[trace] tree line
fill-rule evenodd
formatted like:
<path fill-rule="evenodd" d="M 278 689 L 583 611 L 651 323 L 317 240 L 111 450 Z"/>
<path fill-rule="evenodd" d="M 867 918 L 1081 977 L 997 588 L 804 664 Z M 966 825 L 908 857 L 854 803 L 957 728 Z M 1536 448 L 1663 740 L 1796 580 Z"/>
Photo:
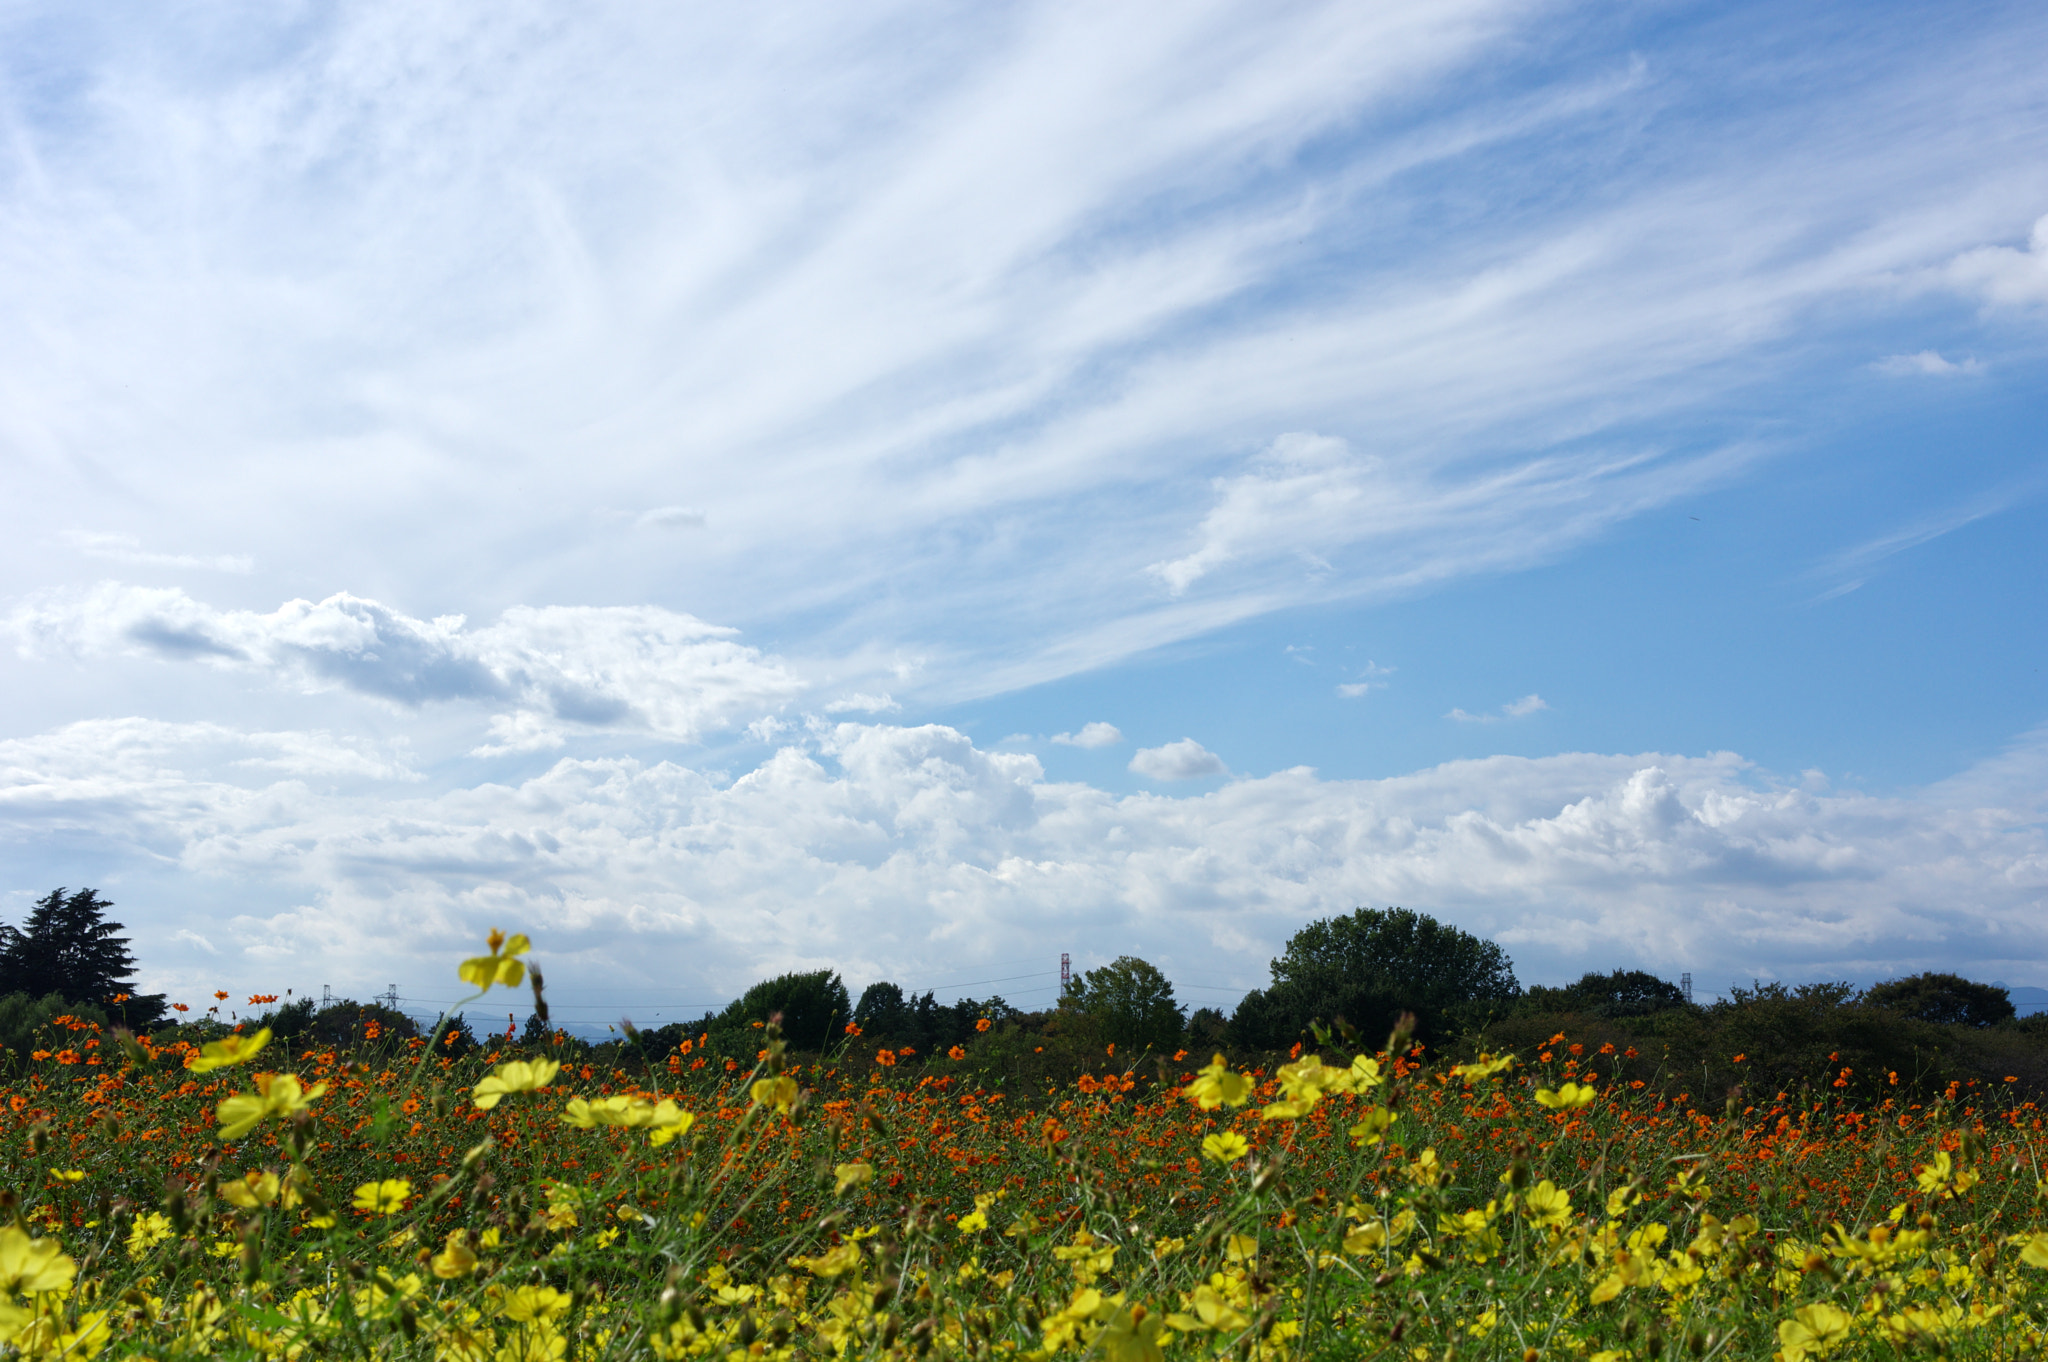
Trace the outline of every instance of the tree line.
<path fill-rule="evenodd" d="M 795 1049 L 918 1059 L 973 1054 L 980 1077 L 1055 1075 L 1102 1054 L 1163 1055 L 1224 1049 L 1251 1055 L 1339 1039 L 1349 1048 L 1378 1048 L 1398 1024 L 1410 1043 L 1462 1052 L 1536 1043 L 1556 1033 L 1667 1056 L 1674 1070 L 1730 1087 L 1793 1086 L 1824 1062 L 1840 1071 L 1833 1084 L 1923 1088 L 1953 1081 L 2013 1081 L 2048 1092 L 2048 1015 L 2020 1020 L 2004 989 L 1941 973 L 1924 973 L 1859 990 L 1849 983 L 1755 984 L 1708 1005 L 1693 1005 L 1673 983 L 1637 969 L 1590 972 L 1565 987 L 1521 986 L 1502 947 L 1416 911 L 1390 906 L 1310 922 L 1270 961 L 1269 983 L 1246 994 L 1231 1011 L 1183 1006 L 1164 972 L 1140 957 L 1124 956 L 1075 978 L 1052 1008 L 1027 1012 L 998 997 L 947 1002 L 887 981 L 871 983 L 855 1002 L 836 970 L 799 971 L 760 981 L 724 1009 L 643 1033 L 628 1027 L 614 1044 L 622 1057 L 653 1061 L 683 1046 L 744 1058 L 758 1048 L 758 1028 L 775 1018 Z M 97 891 L 57 889 L 40 900 L 20 927 L 0 925 L 0 1045 L 20 1049 L 20 1038 L 65 1010 L 138 1031 L 154 1029 L 168 1017 L 164 997 L 135 992 L 133 954 Z M 423 1034 L 414 1018 L 379 1005 L 344 1000 L 321 1008 L 300 997 L 262 1016 L 277 1037 L 339 1045 L 410 1040 Z M 538 1010 L 507 1043 L 539 1047 L 561 1042 Z M 481 1043 L 468 1024 L 457 1017 L 442 1042 L 454 1054 Z"/>

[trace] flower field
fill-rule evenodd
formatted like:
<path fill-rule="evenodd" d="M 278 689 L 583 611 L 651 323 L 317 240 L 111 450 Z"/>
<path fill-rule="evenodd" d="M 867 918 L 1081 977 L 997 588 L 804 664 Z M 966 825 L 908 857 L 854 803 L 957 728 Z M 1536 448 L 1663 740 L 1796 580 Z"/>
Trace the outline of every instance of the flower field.
<path fill-rule="evenodd" d="M 1958 1088 L 1927 1104 L 1848 1102 L 1829 1073 L 1798 1093 L 1674 1094 L 1648 1057 L 1554 1039 L 1530 1051 L 1441 1064 L 1399 1038 L 1377 1053 L 1325 1047 L 1238 1066 L 1209 1056 L 1114 1057 L 1069 1087 L 988 1090 L 961 1081 L 972 1048 L 927 1058 L 876 1052 L 854 1033 L 829 1057 L 796 1057 L 767 1025 L 756 1054 L 727 1058 L 692 1042 L 635 1071 L 585 1066 L 554 1047 L 444 1057 L 430 1041 L 292 1053 L 261 1030 L 160 1046 L 65 1021 L 3 1092 L 8 1184 L 0 1203 L 0 1339 L 23 1356 L 496 1358 L 899 1357 L 1581 1358 L 2042 1357 L 2048 1346 L 2048 1220 L 2034 1104 Z M 479 994 L 523 982 L 525 939 L 499 939 L 460 971 Z"/>

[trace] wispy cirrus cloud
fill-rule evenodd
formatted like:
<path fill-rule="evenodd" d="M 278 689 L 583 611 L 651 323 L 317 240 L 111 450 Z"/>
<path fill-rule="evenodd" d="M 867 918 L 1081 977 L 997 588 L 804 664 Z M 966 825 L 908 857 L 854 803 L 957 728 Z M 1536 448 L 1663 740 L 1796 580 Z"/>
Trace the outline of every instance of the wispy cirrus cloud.
<path fill-rule="evenodd" d="M 1672 53 L 1626 25 L 1557 27 L 1553 4 L 1499 0 L 1374 9 L 1313 1 L 1287 8 L 1200 4 L 1146 19 L 1054 5 L 939 13 L 795 6 L 802 20 L 751 29 L 696 10 L 609 12 L 562 34 L 511 11 L 445 12 L 380 2 L 172 42 L 167 20 L 0 24 L 0 93 L 17 92 L 0 175 L 19 189 L 0 218 L 0 437 L 25 460 L 0 522 L 0 563 L 24 590 L 74 583 L 34 549 L 46 525 L 113 489 L 144 518 L 260 562 L 286 579 L 365 581 L 381 599 L 447 599 L 480 616 L 529 600 L 641 602 L 754 627 L 801 620 L 815 654 L 903 648 L 932 658 L 921 685 L 954 696 L 1039 682 L 1305 602 L 1385 597 L 1554 558 L 1673 498 L 1744 476 L 1768 450 L 1740 423 L 1674 439 L 1667 422 L 1727 392 L 1768 390 L 1790 354 L 1839 339 L 1829 308 L 1919 271 L 2022 299 L 2033 256 L 2005 244 L 2048 196 L 2048 135 L 2022 93 L 2048 38 L 2021 18 L 1947 32 L 1910 60 L 1855 30 L 1763 113 L 1729 114 L 1701 62 L 1743 63 L 1741 49 Z"/>
<path fill-rule="evenodd" d="M 1985 366 L 1973 358 L 1965 358 L 1959 361 L 1951 360 L 1934 350 L 1923 350 L 1915 353 L 1889 356 L 1874 363 L 1872 367 L 1879 372 L 1893 376 L 1919 376 L 1948 377 L 1981 373 Z"/>
<path fill-rule="evenodd" d="M 67 537 L 81 553 L 91 557 L 132 565 L 197 569 L 246 575 L 254 571 L 254 559 L 244 554 L 210 554 L 169 553 L 147 550 L 136 536 L 121 534 L 76 532 Z"/>

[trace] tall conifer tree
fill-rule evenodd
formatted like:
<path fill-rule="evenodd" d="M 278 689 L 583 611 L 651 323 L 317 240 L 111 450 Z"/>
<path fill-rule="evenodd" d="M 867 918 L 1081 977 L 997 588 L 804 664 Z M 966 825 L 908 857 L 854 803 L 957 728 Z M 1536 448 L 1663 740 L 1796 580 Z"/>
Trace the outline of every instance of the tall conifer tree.
<path fill-rule="evenodd" d="M 136 966 L 120 923 L 106 920 L 103 913 L 113 905 L 88 887 L 67 895 L 61 886 L 36 904 L 22 928 L 0 924 L 0 994 L 22 992 L 39 998 L 54 993 L 73 1003 L 95 1003 L 129 1026 L 149 1026 L 162 1016 L 163 995 L 137 995 L 130 980 Z"/>

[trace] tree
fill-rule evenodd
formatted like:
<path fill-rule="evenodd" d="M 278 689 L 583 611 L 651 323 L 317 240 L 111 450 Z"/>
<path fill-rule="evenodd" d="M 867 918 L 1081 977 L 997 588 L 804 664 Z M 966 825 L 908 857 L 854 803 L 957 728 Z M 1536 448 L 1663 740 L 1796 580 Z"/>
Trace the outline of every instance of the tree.
<path fill-rule="evenodd" d="M 1678 986 L 1642 970 L 1617 970 L 1607 973 L 1588 972 L 1573 984 L 1561 988 L 1533 987 L 1525 994 L 1518 1012 L 1578 1013 L 1610 1019 L 1643 1016 L 1687 1005 L 1684 993 Z"/>
<path fill-rule="evenodd" d="M 901 987 L 893 982 L 879 981 L 867 986 L 853 1012 L 853 1019 L 860 1027 L 864 1036 L 878 1042 L 908 1040 L 911 1027 L 911 1013 Z"/>
<path fill-rule="evenodd" d="M 1346 1021 L 1375 1045 L 1404 1011 L 1418 1014 L 1420 1036 L 1455 1032 L 1473 1011 L 1503 1005 L 1521 996 L 1510 961 L 1498 945 L 1409 909 L 1359 909 L 1348 915 L 1314 922 L 1291 937 L 1281 957 L 1271 962 L 1272 986 L 1246 996 L 1232 1020 L 1232 1039 L 1243 1045 L 1277 1048 L 1299 1039 L 1312 1022 Z"/>
<path fill-rule="evenodd" d="M 715 1019 L 711 1030 L 729 1037 L 756 1021 L 765 1022 L 780 1012 L 783 1035 L 793 1049 L 822 1052 L 839 1034 L 852 1013 L 846 989 L 839 975 L 831 969 L 787 974 L 755 984 Z"/>
<path fill-rule="evenodd" d="M 1098 1021 L 1107 1040 L 1134 1048 L 1145 1047 L 1163 1050 L 1176 1049 L 1186 1025 L 1184 1010 L 1174 999 L 1172 985 L 1156 967 L 1137 957 L 1122 956 L 1107 966 L 1086 972 L 1072 984 L 1060 1003 Z"/>
<path fill-rule="evenodd" d="M 153 1025 L 164 1013 L 163 995 L 138 995 L 130 979 L 136 967 L 120 923 L 105 921 L 103 911 L 114 906 L 89 887 L 70 894 L 61 886 L 36 904 L 22 928 L 0 924 L 0 994 L 22 992 L 39 997 L 55 993 L 74 1003 L 92 1003 L 107 1008 L 110 1017 L 132 1028 Z"/>
<path fill-rule="evenodd" d="M 2015 1017 L 2016 1011 L 2005 988 L 1972 982 L 1954 974 L 1927 972 L 1874 985 L 1859 998 L 1864 1004 L 1930 1022 L 1983 1028 Z"/>

